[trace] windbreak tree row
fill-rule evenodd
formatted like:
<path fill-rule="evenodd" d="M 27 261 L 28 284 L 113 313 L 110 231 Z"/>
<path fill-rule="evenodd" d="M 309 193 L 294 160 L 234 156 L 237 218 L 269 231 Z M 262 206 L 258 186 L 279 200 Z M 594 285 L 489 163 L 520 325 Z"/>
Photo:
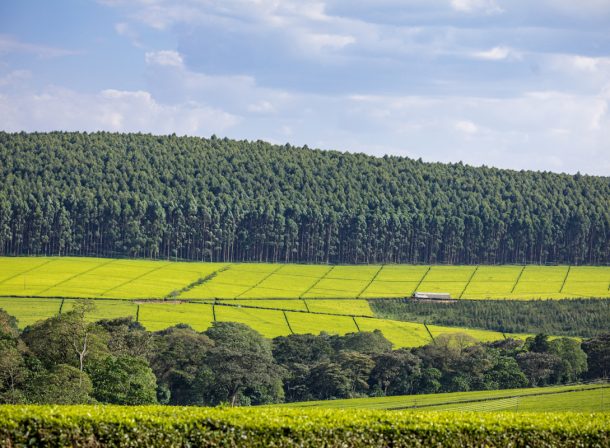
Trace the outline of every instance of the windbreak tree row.
<path fill-rule="evenodd" d="M 427 163 L 402 157 L 376 157 L 246 141 L 132 134 L 54 132 L 50 133 L 0 133 L 0 254 L 124 256 L 218 261 L 308 262 L 313 263 L 453 263 L 457 264 L 540 263 L 603 264 L 610 262 L 610 178 L 507 170 L 458 164 Z"/>

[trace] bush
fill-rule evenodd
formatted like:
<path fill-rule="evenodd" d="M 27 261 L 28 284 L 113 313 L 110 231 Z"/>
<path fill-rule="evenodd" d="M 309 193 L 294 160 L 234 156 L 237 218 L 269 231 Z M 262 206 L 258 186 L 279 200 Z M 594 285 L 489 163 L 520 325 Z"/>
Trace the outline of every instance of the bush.
<path fill-rule="evenodd" d="M 125 447 L 148 446 L 291 446 L 319 447 L 351 446 L 360 447 L 404 446 L 444 446 L 448 447 L 481 446 L 521 446 L 538 447 L 561 446 L 582 446 L 601 447 L 610 445 L 610 413 L 588 414 L 566 413 L 543 414 L 426 412 L 352 410 L 308 410 L 277 408 L 194 408 L 151 406 L 139 407 L 100 406 L 5 406 L 0 409 L 0 447 L 27 446 L 118 446 Z"/>

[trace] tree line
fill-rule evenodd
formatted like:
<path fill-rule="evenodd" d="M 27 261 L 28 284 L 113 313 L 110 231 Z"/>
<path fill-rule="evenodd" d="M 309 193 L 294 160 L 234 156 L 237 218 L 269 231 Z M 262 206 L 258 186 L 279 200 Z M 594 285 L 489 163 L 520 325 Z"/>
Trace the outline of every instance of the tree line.
<path fill-rule="evenodd" d="M 183 323 L 162 331 L 149 332 L 129 317 L 91 322 L 87 318 L 93 304 L 85 301 L 77 304 L 73 310 L 33 324 L 20 332 L 15 318 L 0 309 L 0 403 L 37 403 L 70 404 L 83 403 L 199 405 L 248 405 L 309 400 L 513 388 L 569 383 L 583 379 L 607 378 L 610 364 L 610 333 L 580 342 L 566 337 L 551 340 L 542 333 L 525 341 L 510 339 L 483 344 L 464 334 L 440 335 L 433 343 L 413 349 L 394 349 L 380 331 L 352 333 L 342 336 L 324 334 L 296 334 L 268 340 L 244 324 L 217 321 L 204 332 L 198 332 Z"/>
<path fill-rule="evenodd" d="M 248 261 L 330 263 L 450 263 L 459 264 L 540 263 L 603 264 L 610 262 L 610 178 L 510 170 L 452 164 L 430 163 L 394 156 L 378 157 L 248 141 L 134 134 L 53 132 L 49 133 L 0 133 L 0 255 L 80 255 L 167 258 L 208 261 Z"/>
<path fill-rule="evenodd" d="M 375 315 L 389 319 L 468 328 L 477 328 L 507 333 L 519 333 L 532 334 L 538 332 L 560 336 L 593 337 L 608 331 L 610 311 L 610 299 L 520 300 L 461 300 L 449 302 L 421 301 L 409 299 L 370 299 L 369 303 Z"/>

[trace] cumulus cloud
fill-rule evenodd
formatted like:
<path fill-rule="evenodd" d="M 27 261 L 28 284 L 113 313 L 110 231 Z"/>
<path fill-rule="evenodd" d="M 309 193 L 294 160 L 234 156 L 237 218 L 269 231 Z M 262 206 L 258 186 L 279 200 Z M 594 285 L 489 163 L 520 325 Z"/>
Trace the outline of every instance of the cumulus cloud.
<path fill-rule="evenodd" d="M 473 52 L 472 55 L 474 58 L 486 60 L 496 61 L 508 59 L 518 59 L 521 57 L 520 53 L 509 47 L 501 46 L 497 46 L 485 51 Z"/>

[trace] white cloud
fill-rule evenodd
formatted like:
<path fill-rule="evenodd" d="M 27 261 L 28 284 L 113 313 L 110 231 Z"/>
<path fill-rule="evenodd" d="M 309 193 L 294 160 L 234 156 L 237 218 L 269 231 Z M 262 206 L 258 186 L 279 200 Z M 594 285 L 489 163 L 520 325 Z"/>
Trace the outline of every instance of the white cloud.
<path fill-rule="evenodd" d="M 454 128 L 458 131 L 467 134 L 473 134 L 477 133 L 479 129 L 476 124 L 475 124 L 471 121 L 464 120 L 460 120 L 455 123 Z"/>
<path fill-rule="evenodd" d="M 488 14 L 499 13 L 504 11 L 494 0 L 450 0 L 451 7 L 457 11 L 469 13 L 482 12 Z"/>
<path fill-rule="evenodd" d="M 218 109 L 192 102 L 171 105 L 158 103 L 148 91 L 125 91 L 110 89 L 94 94 L 82 94 L 66 88 L 50 87 L 38 93 L 23 95 L 4 95 L 0 104 L 0 120 L 3 124 L 3 129 L 9 131 L 31 131 L 66 130 L 94 131 L 99 130 L 130 132 L 147 132 L 157 134 L 173 133 L 195 135 L 207 135 L 225 131 L 238 123 L 238 117 Z"/>
<path fill-rule="evenodd" d="M 166 66 L 179 67 L 183 67 L 183 58 L 178 52 L 170 50 L 161 50 L 163 51 L 151 52 L 145 52 L 145 60 L 147 64 L 154 65 Z"/>
<path fill-rule="evenodd" d="M 501 46 L 497 46 L 489 50 L 471 53 L 473 57 L 479 59 L 496 61 L 500 60 L 511 59 L 521 59 L 521 54 L 509 47 Z"/>

